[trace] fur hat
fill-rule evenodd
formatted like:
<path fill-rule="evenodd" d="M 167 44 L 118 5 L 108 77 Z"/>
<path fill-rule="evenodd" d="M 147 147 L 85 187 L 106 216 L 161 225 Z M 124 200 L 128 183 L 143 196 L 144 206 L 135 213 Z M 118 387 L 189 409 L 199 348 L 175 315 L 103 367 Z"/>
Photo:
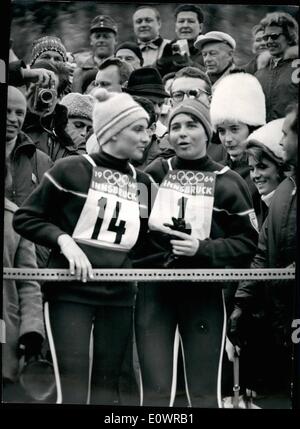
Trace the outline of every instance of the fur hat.
<path fill-rule="evenodd" d="M 30 65 L 32 65 L 41 54 L 46 51 L 57 51 L 62 57 L 64 62 L 68 61 L 67 60 L 67 54 L 66 49 L 63 44 L 60 38 L 59 38 L 55 36 L 44 36 L 34 41 L 31 55 L 32 59 Z"/>
<path fill-rule="evenodd" d="M 228 75 L 220 80 L 213 93 L 210 109 L 211 119 L 214 130 L 220 124 L 227 120 L 229 121 L 240 122 L 250 126 L 263 126 L 266 122 L 266 113 L 265 96 L 260 83 L 257 78 L 247 73 L 239 72 Z"/>
<path fill-rule="evenodd" d="M 205 130 L 208 137 L 208 143 L 211 139 L 213 131 L 211 124 L 210 117 L 209 108 L 203 103 L 199 100 L 192 99 L 188 98 L 188 99 L 183 100 L 180 104 L 170 111 L 168 119 L 168 127 L 170 132 L 170 126 L 172 121 L 175 116 L 181 113 L 186 114 L 191 114 L 198 118 Z"/>
<path fill-rule="evenodd" d="M 271 121 L 265 125 L 259 128 L 249 135 L 247 139 L 247 149 L 250 149 L 252 147 L 259 147 L 268 154 L 270 158 L 274 160 L 277 163 L 282 163 L 284 159 L 284 153 L 282 147 L 280 143 L 283 137 L 282 129 L 284 121 L 284 118 L 282 118 Z"/>
<path fill-rule="evenodd" d="M 93 95 L 97 101 L 94 106 L 93 115 L 93 128 L 99 144 L 102 145 L 106 143 L 114 136 L 137 120 L 142 118 L 149 121 L 149 116 L 145 110 L 137 103 L 133 99 L 129 94 L 109 92 L 102 88 L 97 90 Z"/>
<path fill-rule="evenodd" d="M 95 102 L 94 98 L 89 95 L 85 95 L 78 93 L 69 93 L 63 97 L 59 103 L 67 107 L 68 111 L 68 117 L 75 117 L 84 118 L 92 120 L 93 107 Z"/>

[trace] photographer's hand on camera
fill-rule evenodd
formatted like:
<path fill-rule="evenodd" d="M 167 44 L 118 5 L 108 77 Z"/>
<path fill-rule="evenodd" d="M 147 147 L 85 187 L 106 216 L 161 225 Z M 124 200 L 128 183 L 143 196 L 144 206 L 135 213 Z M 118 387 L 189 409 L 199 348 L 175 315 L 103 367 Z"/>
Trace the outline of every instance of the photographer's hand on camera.
<path fill-rule="evenodd" d="M 24 68 L 20 70 L 22 70 L 23 78 L 25 82 L 32 82 L 38 84 L 43 84 L 46 86 L 50 87 L 54 87 L 55 85 L 55 74 L 50 70 L 45 69 L 41 68 L 31 69 Z"/>

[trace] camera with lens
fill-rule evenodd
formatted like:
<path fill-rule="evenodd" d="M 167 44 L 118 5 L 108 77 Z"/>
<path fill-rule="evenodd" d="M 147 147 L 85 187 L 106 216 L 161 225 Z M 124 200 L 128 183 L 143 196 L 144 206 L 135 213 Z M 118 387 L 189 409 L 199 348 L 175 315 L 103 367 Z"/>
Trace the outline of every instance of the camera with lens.
<path fill-rule="evenodd" d="M 57 92 L 55 89 L 48 87 L 50 88 L 41 87 L 40 85 L 36 85 L 34 92 L 34 100 L 33 107 L 35 111 L 45 111 L 51 108 L 54 102 L 56 101 L 57 97 Z"/>
<path fill-rule="evenodd" d="M 172 53 L 174 54 L 178 54 L 182 56 L 186 56 L 185 55 L 189 56 L 189 48 L 188 43 L 186 39 L 180 39 L 178 40 L 172 44 Z"/>

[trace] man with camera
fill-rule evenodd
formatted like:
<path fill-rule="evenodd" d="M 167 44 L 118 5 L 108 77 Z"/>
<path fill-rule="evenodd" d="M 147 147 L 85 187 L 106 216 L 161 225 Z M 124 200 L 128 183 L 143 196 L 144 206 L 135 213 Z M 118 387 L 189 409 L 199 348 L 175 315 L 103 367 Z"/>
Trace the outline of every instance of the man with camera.
<path fill-rule="evenodd" d="M 40 60 L 34 63 L 33 68 L 42 68 L 50 70 L 54 73 L 54 79 L 47 83 L 38 84 L 32 83 L 29 87 L 27 93 L 27 106 L 28 110 L 23 127 L 23 131 L 30 136 L 37 148 L 46 153 L 54 162 L 60 158 L 72 155 L 77 154 L 77 151 L 73 141 L 66 131 L 68 120 L 67 108 L 58 103 L 60 97 L 64 94 L 64 90 L 68 84 L 68 71 L 63 63 L 52 63 Z"/>
<path fill-rule="evenodd" d="M 204 17 L 202 10 L 197 6 L 193 4 L 182 4 L 176 8 L 175 13 L 176 22 L 175 25 L 175 31 L 177 38 L 165 46 L 163 53 L 160 59 L 157 59 L 156 66 L 162 77 L 168 73 L 177 71 L 186 66 L 193 66 L 204 70 L 203 63 L 200 51 L 193 45 L 198 36 L 202 33 Z"/>

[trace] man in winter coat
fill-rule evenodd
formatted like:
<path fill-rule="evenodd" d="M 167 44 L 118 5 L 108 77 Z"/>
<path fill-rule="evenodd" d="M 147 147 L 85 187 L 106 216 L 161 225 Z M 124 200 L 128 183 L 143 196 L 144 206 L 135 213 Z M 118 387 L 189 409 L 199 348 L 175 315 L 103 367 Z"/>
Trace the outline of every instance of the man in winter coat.
<path fill-rule="evenodd" d="M 19 376 L 19 361 L 22 350 L 26 361 L 31 357 L 40 353 L 44 337 L 45 337 L 43 320 L 42 297 L 39 284 L 31 280 L 25 280 L 18 282 L 14 280 L 3 280 L 3 314 L 6 330 L 6 341 L 3 345 L 3 364 L 2 368 L 3 386 L 3 399 L 8 402 L 13 401 L 24 400 L 24 394 L 20 389 L 17 383 Z M 5 197 L 4 214 L 4 235 L 3 266 L 9 268 L 37 268 L 35 250 L 34 244 L 29 241 L 22 238 L 15 232 L 12 226 L 12 222 L 13 216 L 18 207 Z M 10 173 L 7 173 L 6 183 L 8 186 L 11 179 Z"/>
<path fill-rule="evenodd" d="M 141 51 L 143 59 L 143 66 L 152 66 L 161 56 L 166 45 L 171 40 L 164 39 L 160 36 L 161 20 L 159 12 L 156 8 L 145 5 L 143 6 L 139 6 L 133 15 L 133 22 L 134 32 L 136 36 L 138 45 Z"/>
<path fill-rule="evenodd" d="M 202 11 L 196 4 L 181 4 L 176 8 L 175 13 L 176 22 L 175 23 L 175 31 L 177 38 L 166 45 L 160 59 L 157 60 L 156 67 L 162 77 L 171 72 L 175 72 L 184 67 L 191 66 L 204 70 L 202 57 L 198 47 L 193 46 L 197 37 L 202 33 L 204 16 Z"/>
<path fill-rule="evenodd" d="M 26 113 L 26 99 L 19 89 L 9 85 L 8 89 L 7 110 L 6 135 L 6 157 L 12 177 L 10 184 L 6 186 L 6 196 L 14 203 L 20 206 L 28 196 L 39 184 L 44 174 L 53 164 L 50 158 L 36 147 L 31 138 L 21 131 Z M 38 265 L 43 267 L 46 262 L 47 253 L 44 247 L 38 247 L 37 253 Z"/>
<path fill-rule="evenodd" d="M 234 58 L 234 54 L 236 47 L 236 42 L 233 37 L 226 33 L 218 31 L 212 31 L 198 37 L 194 45 L 201 52 L 205 68 L 212 84 L 212 92 L 223 77 L 227 76 L 231 71 L 235 69 Z"/>
<path fill-rule="evenodd" d="M 92 53 L 81 66 L 79 66 L 74 70 L 72 92 L 78 92 L 82 93 L 82 82 L 87 72 L 94 69 L 98 69 L 103 60 L 114 55 L 117 42 L 117 36 L 118 30 L 116 22 L 111 17 L 104 15 L 99 15 L 92 20 L 90 30 L 90 44 L 92 49 Z"/>

